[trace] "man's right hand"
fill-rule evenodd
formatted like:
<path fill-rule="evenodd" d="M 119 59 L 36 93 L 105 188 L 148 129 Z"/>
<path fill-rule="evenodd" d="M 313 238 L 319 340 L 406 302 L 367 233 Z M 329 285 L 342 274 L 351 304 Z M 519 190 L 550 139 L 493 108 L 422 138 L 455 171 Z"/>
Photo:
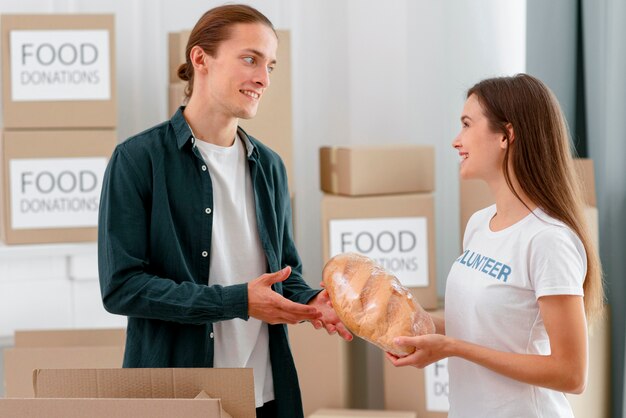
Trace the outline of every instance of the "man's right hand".
<path fill-rule="evenodd" d="M 270 324 L 282 324 L 280 323 L 294 324 L 308 320 L 314 320 L 319 318 L 323 315 L 316 308 L 308 305 L 300 304 L 291 301 L 272 290 L 271 286 L 275 283 L 281 282 L 287 279 L 291 273 L 291 267 L 288 266 L 278 272 L 265 274 L 255 279 L 248 283 L 248 312 L 249 316 L 259 319 Z"/>

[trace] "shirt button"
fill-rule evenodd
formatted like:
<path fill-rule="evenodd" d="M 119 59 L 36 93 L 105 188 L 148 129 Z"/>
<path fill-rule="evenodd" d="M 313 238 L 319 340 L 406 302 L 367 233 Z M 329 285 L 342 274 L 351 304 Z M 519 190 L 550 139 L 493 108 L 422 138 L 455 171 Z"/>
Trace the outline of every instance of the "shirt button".
<path fill-rule="evenodd" d="M 207 166 L 206 165 L 202 165 L 201 169 L 203 170 L 201 171 L 206 171 L 207 170 Z"/>
<path fill-rule="evenodd" d="M 191 143 L 194 144 L 195 144 L 195 138 L 192 137 L 191 139 Z"/>
<path fill-rule="evenodd" d="M 210 336 L 211 339 L 214 338 L 214 333 L 212 332 L 211 331 Z"/>
<path fill-rule="evenodd" d="M 207 251 L 203 251 L 202 253 L 202 257 L 206 257 L 208 256 L 208 252 Z"/>
<path fill-rule="evenodd" d="M 206 214 L 211 214 L 212 211 L 211 208 L 206 208 L 205 211 Z"/>

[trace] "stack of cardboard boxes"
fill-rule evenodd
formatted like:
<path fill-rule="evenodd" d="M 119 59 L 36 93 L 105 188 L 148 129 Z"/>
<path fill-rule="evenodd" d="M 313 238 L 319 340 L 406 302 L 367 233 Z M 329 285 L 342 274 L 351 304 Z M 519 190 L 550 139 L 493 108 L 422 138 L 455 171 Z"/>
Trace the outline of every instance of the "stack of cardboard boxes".
<path fill-rule="evenodd" d="M 1 23 L 3 59 L 2 79 L 3 93 L 2 169 L 3 223 L 2 234 L 5 244 L 47 243 L 95 241 L 97 233 L 97 217 L 102 180 L 108 159 L 117 142 L 115 129 L 117 121 L 114 51 L 114 20 L 112 15 L 3 15 Z"/>
<path fill-rule="evenodd" d="M 321 188 L 325 193 L 322 199 L 322 238 L 324 263 L 338 253 L 355 252 L 368 256 L 397 277 L 403 285 L 409 288 L 421 306 L 428 310 L 436 309 L 438 304 L 435 269 L 434 230 L 434 148 L 426 146 L 406 145 L 378 146 L 323 147 L 320 151 Z M 382 407 L 394 410 L 411 410 L 386 401 L 383 382 L 383 357 L 380 349 L 359 339 L 354 339 L 342 352 L 345 357 L 340 362 L 348 376 L 341 379 L 347 383 L 344 407 L 369 409 Z M 334 405 L 320 405 L 320 407 L 338 407 Z"/>

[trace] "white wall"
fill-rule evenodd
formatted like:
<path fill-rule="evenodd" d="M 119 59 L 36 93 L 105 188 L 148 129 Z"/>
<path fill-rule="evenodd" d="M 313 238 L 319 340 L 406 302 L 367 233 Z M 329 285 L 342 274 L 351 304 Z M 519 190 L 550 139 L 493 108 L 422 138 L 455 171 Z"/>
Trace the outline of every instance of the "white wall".
<path fill-rule="evenodd" d="M 458 121 L 466 89 L 482 78 L 525 71 L 525 0 L 509 1 L 482 1 L 480 9 L 472 0 L 438 1 L 403 1 L 355 0 L 342 2 L 334 1 L 298 2 L 292 21 L 294 60 L 294 122 L 298 242 L 308 279 L 313 284 L 318 283 L 321 270 L 319 169 L 317 155 L 319 146 L 337 144 L 410 143 L 434 145 L 436 149 L 436 242 L 439 289 L 442 295 L 449 266 L 459 252 L 459 230 L 457 158 L 450 144 L 460 125 Z"/>
<path fill-rule="evenodd" d="M 466 89 L 482 78 L 520 72 L 525 70 L 526 1 L 472 0 L 396 0 L 392 1 L 374 0 L 261 0 L 248 2 L 267 14 L 277 27 L 292 30 L 295 177 L 297 234 L 307 280 L 314 285 L 319 284 L 322 265 L 321 249 L 318 147 L 331 144 L 413 143 L 434 145 L 436 149 L 436 243 L 439 290 L 442 295 L 449 266 L 459 251 L 459 224 L 457 158 L 450 145 L 459 125 L 458 120 Z M 215 1 L 69 0 L 1 0 L 0 13 L 115 13 L 117 34 L 116 49 L 119 108 L 119 138 L 123 139 L 166 118 L 167 55 L 167 32 L 191 27 L 205 10 L 223 2 Z"/>

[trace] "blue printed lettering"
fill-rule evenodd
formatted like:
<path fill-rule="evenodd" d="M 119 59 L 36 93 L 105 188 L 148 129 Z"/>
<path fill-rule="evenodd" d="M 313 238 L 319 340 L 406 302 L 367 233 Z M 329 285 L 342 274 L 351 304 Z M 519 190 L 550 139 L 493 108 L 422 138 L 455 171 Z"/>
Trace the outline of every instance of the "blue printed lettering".
<path fill-rule="evenodd" d="M 511 268 L 507 265 L 503 265 L 499 275 L 498 275 L 497 279 L 506 282 L 510 273 L 511 273 Z M 503 279 L 501 278 L 504 277 Z"/>
<path fill-rule="evenodd" d="M 469 253 L 469 250 L 465 250 L 464 253 L 456 260 L 458 261 L 462 264 L 466 264 L 465 259 L 466 258 L 468 253 Z"/>
<path fill-rule="evenodd" d="M 464 251 L 462 255 L 457 258 L 456 261 L 468 267 L 479 271 L 503 282 L 507 282 L 508 279 L 512 272 L 511 267 L 505 264 L 487 256 L 484 256 L 468 249 Z"/>
<path fill-rule="evenodd" d="M 487 273 L 488 274 L 489 269 L 491 269 L 496 261 L 491 258 L 488 258 L 483 267 L 481 270 L 483 273 Z"/>
<path fill-rule="evenodd" d="M 497 277 L 496 273 L 500 270 L 500 268 L 503 264 L 499 262 L 496 262 L 494 266 L 491 269 L 488 274 L 493 277 L 495 278 Z"/>

